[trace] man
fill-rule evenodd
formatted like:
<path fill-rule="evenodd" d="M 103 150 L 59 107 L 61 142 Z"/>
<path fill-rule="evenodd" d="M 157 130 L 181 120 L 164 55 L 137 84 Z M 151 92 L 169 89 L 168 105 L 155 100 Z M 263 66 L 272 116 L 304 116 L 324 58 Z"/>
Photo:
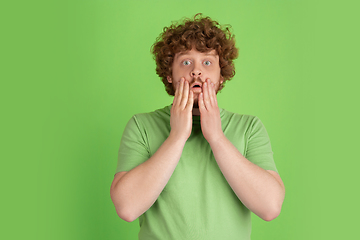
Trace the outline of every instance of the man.
<path fill-rule="evenodd" d="M 153 46 L 153 51 L 157 65 L 157 73 L 162 79 L 168 93 L 174 96 L 173 105 L 148 113 L 135 115 L 128 123 L 124 131 L 119 150 L 118 167 L 111 188 L 111 197 L 119 217 L 129 222 L 139 218 L 140 226 L 139 239 L 227 239 L 250 239 L 251 227 L 251 211 L 266 221 L 270 221 L 279 215 L 284 197 L 284 186 L 274 164 L 269 138 L 265 129 L 260 120 L 254 116 L 234 114 L 218 107 L 216 94 L 235 74 L 233 61 L 238 54 L 234 39 L 228 28 L 223 28 L 209 18 L 196 15 L 193 20 L 186 19 L 183 23 L 175 24 L 165 29 Z"/>

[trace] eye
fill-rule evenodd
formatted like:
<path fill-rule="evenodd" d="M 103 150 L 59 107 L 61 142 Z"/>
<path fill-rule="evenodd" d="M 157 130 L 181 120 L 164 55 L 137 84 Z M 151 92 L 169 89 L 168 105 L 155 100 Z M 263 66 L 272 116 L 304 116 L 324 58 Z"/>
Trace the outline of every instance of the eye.
<path fill-rule="evenodd" d="M 186 66 L 191 64 L 192 63 L 188 60 L 186 60 L 181 63 Z"/>
<path fill-rule="evenodd" d="M 204 61 L 204 65 L 208 66 L 212 64 L 211 63 L 210 61 Z"/>

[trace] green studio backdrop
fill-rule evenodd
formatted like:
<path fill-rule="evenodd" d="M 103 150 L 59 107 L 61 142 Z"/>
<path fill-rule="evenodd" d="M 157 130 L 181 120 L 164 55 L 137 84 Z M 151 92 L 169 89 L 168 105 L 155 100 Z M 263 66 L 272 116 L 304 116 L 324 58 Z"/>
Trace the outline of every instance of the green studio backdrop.
<path fill-rule="evenodd" d="M 21 6 L 18 11 L 26 16 L 16 24 L 27 26 L 24 35 L 25 43 L 16 45 L 21 50 L 28 49 L 24 55 L 24 71 L 12 71 L 16 74 L 32 74 L 34 81 L 28 81 L 19 88 L 19 105 L 40 107 L 28 108 L 19 117 L 19 130 L 25 116 L 37 116 L 25 118 L 26 134 L 8 139 L 16 143 L 12 154 L 22 153 L 23 163 L 13 168 L 21 170 L 15 176 L 25 176 L 20 185 L 21 198 L 17 186 L 13 192 L 15 197 L 8 200 L 13 206 L 6 216 L 10 225 L 3 231 L 14 239 L 116 239 L 137 240 L 138 220 L 128 223 L 118 218 L 110 198 L 109 189 L 115 172 L 118 148 L 124 127 L 132 115 L 161 108 L 173 102 L 155 72 L 155 64 L 150 53 L 150 47 L 164 27 L 184 17 L 191 17 L 200 12 L 224 24 L 231 24 L 240 52 L 235 64 L 236 75 L 218 95 L 219 106 L 230 111 L 258 116 L 264 124 L 270 136 L 277 167 L 286 187 L 286 196 L 280 216 L 271 222 L 266 222 L 253 215 L 252 240 L 274 239 L 305 240 L 316 239 L 347 239 L 355 234 L 356 222 L 351 216 L 358 211 L 356 189 L 358 162 L 352 151 L 358 143 L 352 133 L 359 131 L 356 122 L 358 112 L 356 90 L 359 85 L 353 81 L 352 70 L 355 66 L 355 60 L 345 64 L 343 59 L 351 59 L 350 46 L 359 40 L 352 30 L 354 8 L 338 3 L 287 0 L 269 1 L 228 0 L 220 1 L 99 1 L 86 1 L 68 1 Z M 30 136 L 40 136 L 38 143 Z M 39 36 L 34 41 L 31 34 Z"/>

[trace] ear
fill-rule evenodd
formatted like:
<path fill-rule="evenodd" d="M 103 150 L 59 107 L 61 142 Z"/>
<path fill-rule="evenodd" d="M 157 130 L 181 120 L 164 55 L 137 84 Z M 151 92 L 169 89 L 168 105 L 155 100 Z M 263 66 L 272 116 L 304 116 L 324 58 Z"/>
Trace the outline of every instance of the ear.
<path fill-rule="evenodd" d="M 172 83 L 172 80 L 170 76 L 167 76 L 167 81 L 170 83 Z"/>
<path fill-rule="evenodd" d="M 224 81 L 224 80 L 223 76 L 220 76 L 220 86 Z"/>

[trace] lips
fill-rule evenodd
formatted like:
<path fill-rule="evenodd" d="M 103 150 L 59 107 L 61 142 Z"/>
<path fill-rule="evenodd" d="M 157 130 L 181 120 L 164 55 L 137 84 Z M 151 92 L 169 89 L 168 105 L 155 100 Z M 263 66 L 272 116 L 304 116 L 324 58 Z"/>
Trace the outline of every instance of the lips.
<path fill-rule="evenodd" d="M 198 93 L 202 92 L 202 85 L 203 84 L 199 83 L 196 82 L 192 84 L 191 87 L 191 88 L 194 93 Z"/>

